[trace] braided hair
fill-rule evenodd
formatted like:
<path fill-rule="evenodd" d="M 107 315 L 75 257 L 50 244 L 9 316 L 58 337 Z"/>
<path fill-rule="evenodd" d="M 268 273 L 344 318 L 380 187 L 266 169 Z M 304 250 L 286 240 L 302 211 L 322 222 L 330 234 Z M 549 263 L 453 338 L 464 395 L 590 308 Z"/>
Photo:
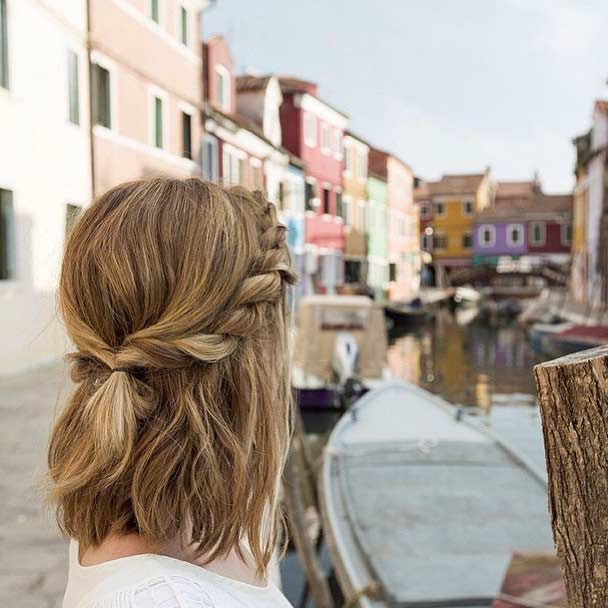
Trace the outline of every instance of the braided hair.
<path fill-rule="evenodd" d="M 98 544 L 111 534 L 136 532 L 154 544 L 178 538 L 199 556 L 209 561 L 239 547 L 242 537 L 246 535 L 259 571 L 264 573 L 276 541 L 278 484 L 290 436 L 290 392 L 285 297 L 286 286 L 296 281 L 285 242 L 285 227 L 278 223 L 275 206 L 267 202 L 262 193 L 222 187 L 196 179 L 153 178 L 121 184 L 98 198 L 82 215 L 71 232 L 64 255 L 59 288 L 60 310 L 75 350 L 68 356 L 75 388 L 54 425 L 48 455 L 51 501 L 55 503 L 60 529 L 86 547 Z"/>

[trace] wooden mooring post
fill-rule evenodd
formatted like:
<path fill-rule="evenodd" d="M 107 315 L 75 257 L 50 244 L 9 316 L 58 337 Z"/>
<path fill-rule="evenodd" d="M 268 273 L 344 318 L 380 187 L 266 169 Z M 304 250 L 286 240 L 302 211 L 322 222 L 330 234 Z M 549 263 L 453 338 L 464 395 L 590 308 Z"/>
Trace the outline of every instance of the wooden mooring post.
<path fill-rule="evenodd" d="M 569 608 L 605 608 L 608 604 L 608 345 L 562 357 L 536 366 L 535 373 L 542 420 L 548 474 L 549 508 L 555 542 L 565 581 Z"/>

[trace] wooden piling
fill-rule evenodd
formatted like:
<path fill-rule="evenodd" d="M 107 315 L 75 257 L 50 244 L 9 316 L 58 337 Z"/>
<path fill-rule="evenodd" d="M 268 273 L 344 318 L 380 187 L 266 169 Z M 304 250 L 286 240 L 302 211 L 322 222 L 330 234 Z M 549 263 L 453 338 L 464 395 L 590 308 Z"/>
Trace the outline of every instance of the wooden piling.
<path fill-rule="evenodd" d="M 565 581 L 569 608 L 605 608 L 608 604 L 608 345 L 556 359 L 536 366 L 535 373 L 541 412 L 548 474 L 549 509 L 555 542 Z"/>

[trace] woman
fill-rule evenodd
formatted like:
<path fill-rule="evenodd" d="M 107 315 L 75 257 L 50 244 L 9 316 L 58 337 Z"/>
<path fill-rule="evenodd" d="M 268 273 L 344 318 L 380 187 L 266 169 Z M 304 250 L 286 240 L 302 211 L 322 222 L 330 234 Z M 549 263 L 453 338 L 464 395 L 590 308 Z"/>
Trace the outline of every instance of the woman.
<path fill-rule="evenodd" d="M 77 350 L 69 356 L 76 388 L 53 428 L 48 456 L 52 496 L 61 530 L 70 537 L 70 570 L 63 608 L 164 608 L 289 606 L 285 599 L 265 577 L 277 538 L 277 491 L 290 435 L 290 399 L 285 290 L 295 280 L 286 247 L 284 227 L 278 224 L 274 207 L 261 196 L 238 188 L 226 189 L 195 179 L 158 179 L 136 181 L 113 188 L 89 206 L 72 230 L 64 256 L 59 288 L 60 309 L 69 335 Z"/>

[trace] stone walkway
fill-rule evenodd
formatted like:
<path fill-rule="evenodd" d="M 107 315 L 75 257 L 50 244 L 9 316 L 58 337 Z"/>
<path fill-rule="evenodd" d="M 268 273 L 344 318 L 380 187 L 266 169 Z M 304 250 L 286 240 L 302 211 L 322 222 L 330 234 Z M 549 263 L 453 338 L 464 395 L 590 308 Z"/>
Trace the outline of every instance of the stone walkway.
<path fill-rule="evenodd" d="M 53 413 L 61 395 L 67 393 L 68 381 L 65 376 L 63 364 L 57 363 L 20 376 L 0 380 L 0 606 L 24 608 L 60 608 L 67 572 L 67 543 L 60 536 L 54 521 L 53 513 L 44 509 L 42 484 L 45 467 L 45 451 Z"/>

